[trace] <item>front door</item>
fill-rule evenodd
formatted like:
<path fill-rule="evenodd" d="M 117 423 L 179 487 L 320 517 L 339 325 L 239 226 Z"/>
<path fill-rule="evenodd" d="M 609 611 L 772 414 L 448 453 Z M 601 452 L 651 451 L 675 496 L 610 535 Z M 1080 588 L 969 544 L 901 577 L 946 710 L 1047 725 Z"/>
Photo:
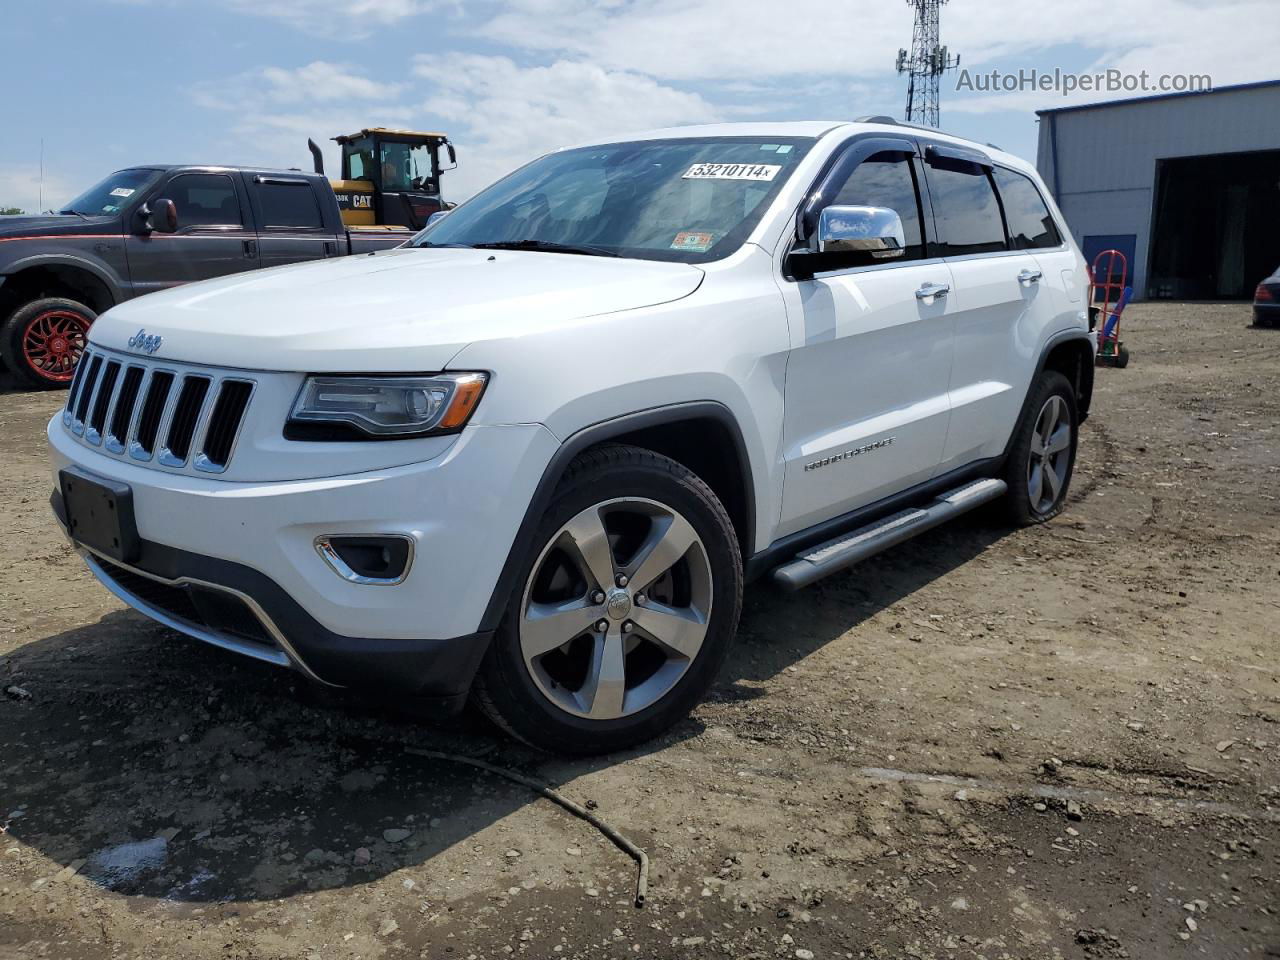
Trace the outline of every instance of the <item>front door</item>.
<path fill-rule="evenodd" d="M 784 536 L 878 500 L 933 477 L 942 453 L 949 417 L 948 387 L 953 348 L 952 321 L 945 289 L 951 282 L 949 268 L 939 259 L 927 259 L 916 158 L 904 152 L 875 153 L 856 166 L 840 190 L 831 192 L 833 204 L 887 207 L 898 213 L 903 223 L 907 249 L 899 259 L 871 262 L 866 254 L 841 254 L 813 279 L 782 284 L 792 339 L 785 386 L 783 504 L 779 536 Z"/>
<path fill-rule="evenodd" d="M 124 239 L 134 293 L 141 294 L 172 286 L 256 268 L 258 263 L 255 235 L 248 223 L 238 175 L 219 172 L 180 172 L 160 184 L 151 194 L 150 199 L 165 198 L 172 200 L 177 210 L 178 230 L 173 234 L 139 232 L 136 222 Z"/>

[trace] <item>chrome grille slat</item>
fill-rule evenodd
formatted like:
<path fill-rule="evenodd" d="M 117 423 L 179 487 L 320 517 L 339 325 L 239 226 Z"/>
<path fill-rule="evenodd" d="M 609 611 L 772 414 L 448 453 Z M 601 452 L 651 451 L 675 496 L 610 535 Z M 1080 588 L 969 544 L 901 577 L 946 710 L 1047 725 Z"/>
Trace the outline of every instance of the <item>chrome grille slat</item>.
<path fill-rule="evenodd" d="M 120 379 L 121 365 L 118 361 L 107 361 L 101 372 L 94 399 L 90 406 L 89 418 L 84 435 L 86 441 L 94 445 L 101 444 L 107 421 Z"/>
<path fill-rule="evenodd" d="M 181 385 L 176 394 L 176 398 L 158 457 L 158 462 L 165 466 L 180 467 L 185 464 L 191 452 L 195 433 L 199 426 L 205 405 L 209 399 L 211 381 L 208 377 L 197 375 L 188 375 L 183 377 Z"/>
<path fill-rule="evenodd" d="M 247 417 L 256 382 L 230 371 L 154 363 L 149 360 L 95 348 L 86 351 L 73 379 L 62 414 L 63 427 L 81 442 L 105 453 L 175 471 L 217 474 L 226 471 Z"/>
<path fill-rule="evenodd" d="M 130 435 L 130 430 L 146 378 L 146 369 L 137 365 L 131 364 L 124 368 L 117 394 L 107 421 L 107 429 L 104 439 L 105 448 L 115 454 L 123 454 L 126 450 L 126 443 Z"/>
<path fill-rule="evenodd" d="M 96 394 L 96 384 L 103 359 L 99 356 L 94 356 L 90 361 L 90 365 L 76 402 L 76 406 L 71 427 L 72 433 L 80 437 L 84 432 L 86 419 L 92 402 Z"/>

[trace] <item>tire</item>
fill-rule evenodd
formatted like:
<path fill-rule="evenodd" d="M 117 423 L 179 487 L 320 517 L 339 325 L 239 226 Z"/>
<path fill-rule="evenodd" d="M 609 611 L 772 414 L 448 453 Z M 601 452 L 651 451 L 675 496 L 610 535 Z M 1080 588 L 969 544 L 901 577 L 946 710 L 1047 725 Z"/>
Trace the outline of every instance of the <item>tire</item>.
<path fill-rule="evenodd" d="M 1130 355 L 1126 347 L 1120 345 L 1114 362 L 1114 366 L 1119 369 L 1124 369 L 1129 365 Z"/>
<path fill-rule="evenodd" d="M 5 357 L 6 365 L 19 383 L 30 389 L 55 389 L 68 387 L 87 342 L 88 331 L 98 314 L 80 302 L 65 298 L 43 298 L 22 305 L 0 325 L 0 351 Z"/>
<path fill-rule="evenodd" d="M 722 503 L 699 477 L 666 456 L 632 446 L 606 445 L 580 456 L 566 471 L 526 553 L 504 617 L 480 669 L 473 692 L 476 703 L 503 730 L 532 746 L 551 752 L 579 756 L 611 752 L 647 741 L 682 719 L 708 690 L 729 650 L 740 616 L 743 581 L 741 554 L 736 534 Z"/>
<path fill-rule="evenodd" d="M 1074 467 L 1078 440 L 1078 418 L 1075 394 L 1068 380 L 1057 371 L 1043 371 L 1033 385 L 1031 394 L 1015 432 L 1004 477 L 1009 489 L 1005 500 L 1007 512 L 1014 523 L 1025 526 L 1046 522 L 1061 513 L 1064 508 Z M 1055 446 L 1060 442 L 1058 428 L 1066 426 L 1065 445 L 1042 455 L 1043 435 L 1047 432 Z M 1056 413 L 1056 426 L 1051 426 L 1052 408 Z"/>

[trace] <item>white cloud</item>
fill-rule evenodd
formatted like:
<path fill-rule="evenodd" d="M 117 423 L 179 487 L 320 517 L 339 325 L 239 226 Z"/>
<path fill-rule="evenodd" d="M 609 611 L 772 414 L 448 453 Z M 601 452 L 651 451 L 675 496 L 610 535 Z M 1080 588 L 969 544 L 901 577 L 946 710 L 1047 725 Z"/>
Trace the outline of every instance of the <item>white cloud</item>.
<path fill-rule="evenodd" d="M 283 166 L 310 166 L 306 138 L 314 138 L 326 150 L 326 169 L 336 176 L 339 153 L 328 139 L 369 126 L 402 126 L 410 120 L 414 111 L 397 101 L 405 89 L 404 83 L 386 83 L 374 80 L 348 65 L 317 61 L 298 68 L 267 67 L 250 71 L 221 81 L 203 83 L 192 88 L 191 95 L 198 105 L 236 115 L 226 135 L 227 146 L 218 148 L 227 156 L 233 148 L 245 162 Z M 244 156 L 244 143 L 252 146 L 252 154 Z"/>
<path fill-rule="evenodd" d="M 29 214 L 34 214 L 47 209 L 57 210 L 85 189 L 89 184 L 77 187 L 67 180 L 46 170 L 43 180 L 43 189 L 38 166 L 0 166 L 0 208 L 17 207 Z"/>
<path fill-rule="evenodd" d="M 233 13 L 275 20 L 306 33 L 326 37 L 355 40 L 366 38 L 375 28 L 382 27 L 441 8 L 457 9 L 462 0 L 201 0 L 206 5 L 219 5 Z M 163 4 L 176 7 L 192 0 L 114 0 L 118 3 L 137 5 Z"/>
<path fill-rule="evenodd" d="M 423 105 L 428 113 L 443 120 L 460 153 L 460 168 L 445 178 L 446 197 L 460 199 L 530 159 L 557 147 L 637 130 L 718 120 L 721 113 L 700 95 L 666 86 L 638 72 L 609 70 L 595 64 L 562 60 L 544 66 L 524 67 L 505 57 L 456 53 L 438 56 L 420 55 L 415 60 L 413 75 L 425 82 L 428 95 Z"/>

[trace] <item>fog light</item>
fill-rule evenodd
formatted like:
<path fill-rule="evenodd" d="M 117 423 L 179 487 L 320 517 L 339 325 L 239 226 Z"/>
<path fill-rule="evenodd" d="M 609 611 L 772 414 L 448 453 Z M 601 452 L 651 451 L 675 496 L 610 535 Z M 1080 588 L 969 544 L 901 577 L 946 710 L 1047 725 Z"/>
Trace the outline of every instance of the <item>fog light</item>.
<path fill-rule="evenodd" d="M 315 538 L 316 551 L 338 575 L 350 582 L 367 585 L 393 585 L 403 582 L 409 571 L 413 557 L 413 539 L 406 535 L 325 535 Z"/>

